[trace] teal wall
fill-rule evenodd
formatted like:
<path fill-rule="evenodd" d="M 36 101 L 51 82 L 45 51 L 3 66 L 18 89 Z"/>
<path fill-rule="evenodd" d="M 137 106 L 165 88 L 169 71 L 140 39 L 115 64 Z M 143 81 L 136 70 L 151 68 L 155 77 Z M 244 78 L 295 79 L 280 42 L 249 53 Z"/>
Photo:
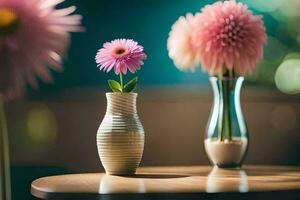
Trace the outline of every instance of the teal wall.
<path fill-rule="evenodd" d="M 65 72 L 56 76 L 57 85 L 61 87 L 69 87 L 87 85 L 105 85 L 108 75 L 97 69 L 94 59 L 95 54 L 105 41 L 109 41 L 118 38 L 131 38 L 143 45 L 148 56 L 144 66 L 138 73 L 139 77 L 139 84 L 150 85 L 187 83 L 207 83 L 207 76 L 198 69 L 196 73 L 182 73 L 174 67 L 172 60 L 169 59 L 166 47 L 166 43 L 169 31 L 171 26 L 178 17 L 188 12 L 196 12 L 204 5 L 204 1 L 190 0 L 179 0 L 175 1 L 167 0 L 94 0 L 82 1 L 73 1 L 78 7 L 78 12 L 84 16 L 83 22 L 86 29 L 86 33 L 77 34 L 73 34 L 72 46 L 70 50 Z M 114 78 L 114 74 L 110 72 L 109 77 Z"/>
<path fill-rule="evenodd" d="M 184 15 L 188 12 L 194 13 L 198 11 L 206 4 L 215 2 L 211 0 L 79 0 L 81 1 L 69 0 L 61 6 L 65 6 L 75 4 L 78 8 L 77 13 L 84 15 L 83 23 L 86 28 L 86 32 L 72 34 L 72 44 L 65 65 L 65 69 L 64 73 L 54 73 L 55 81 L 54 85 L 48 85 L 42 84 L 40 92 L 47 91 L 57 91 L 62 89 L 83 86 L 105 86 L 108 78 L 115 78 L 113 72 L 108 75 L 97 69 L 94 59 L 95 54 L 105 41 L 109 41 L 118 38 L 131 38 L 137 41 L 146 48 L 145 50 L 148 55 L 148 59 L 142 69 L 138 74 L 140 78 L 138 84 L 145 85 L 162 85 L 185 84 L 199 84 L 206 85 L 208 79 L 206 74 L 201 72 L 199 67 L 195 73 L 185 73 L 181 72 L 174 67 L 172 60 L 169 59 L 166 44 L 167 39 L 170 28 L 180 15 Z M 278 27 L 278 22 L 267 13 L 264 13 L 264 20 L 267 25 L 268 32 L 271 36 Z M 266 69 L 263 75 L 269 72 Z M 286 40 L 287 44 L 291 41 Z M 256 14 L 260 13 L 254 10 Z"/>

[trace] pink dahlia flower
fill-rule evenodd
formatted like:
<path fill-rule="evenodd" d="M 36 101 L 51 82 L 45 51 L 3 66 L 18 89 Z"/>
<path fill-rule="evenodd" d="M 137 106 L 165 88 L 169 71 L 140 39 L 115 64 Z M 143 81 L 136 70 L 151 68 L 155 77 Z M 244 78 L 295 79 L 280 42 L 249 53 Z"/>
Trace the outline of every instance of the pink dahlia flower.
<path fill-rule="evenodd" d="M 146 60 L 146 55 L 143 50 L 142 46 L 138 45 L 138 43 L 132 40 L 128 39 L 117 39 L 110 42 L 104 43 L 103 47 L 97 53 L 95 58 L 99 68 L 104 71 L 108 72 L 114 68 L 114 72 L 118 75 L 120 72 L 125 75 L 128 69 L 131 73 L 135 73 L 138 69 L 139 70 L 141 65 L 143 65 L 143 60 Z"/>
<path fill-rule="evenodd" d="M 224 65 L 229 70 L 234 70 L 234 72 L 241 75 L 252 71 L 255 66 L 263 56 L 263 45 L 266 41 L 266 37 L 265 28 L 261 16 L 255 16 L 248 10 L 247 6 L 241 3 L 237 3 L 234 1 L 227 1 L 223 2 L 217 2 L 211 5 L 208 5 L 203 8 L 201 13 L 196 18 L 196 29 L 193 35 L 193 44 L 194 44 L 198 54 L 203 68 L 211 74 L 220 73 Z"/>
<path fill-rule="evenodd" d="M 55 9 L 56 5 L 65 0 L 0 0 L 0 77 L 0 98 L 6 98 L 10 99 L 17 96 L 21 95 L 26 81 L 34 88 L 38 87 L 37 81 L 34 74 L 37 74 L 44 82 L 51 82 L 52 80 L 50 73 L 46 66 L 56 70 L 62 70 L 62 58 L 69 43 L 69 32 L 80 31 L 82 27 L 79 27 L 81 20 L 81 15 L 70 15 L 77 9 L 73 6 L 62 9 Z"/>
<path fill-rule="evenodd" d="M 169 52 L 169 57 L 173 60 L 175 65 L 178 69 L 188 71 L 188 70 L 193 71 L 195 70 L 195 66 L 200 63 L 199 62 L 199 57 L 196 53 L 192 43 L 192 36 L 195 26 L 194 28 L 195 22 L 195 18 L 192 14 L 188 13 L 185 17 L 181 16 L 174 24 L 171 29 L 167 43 L 167 47 Z"/>

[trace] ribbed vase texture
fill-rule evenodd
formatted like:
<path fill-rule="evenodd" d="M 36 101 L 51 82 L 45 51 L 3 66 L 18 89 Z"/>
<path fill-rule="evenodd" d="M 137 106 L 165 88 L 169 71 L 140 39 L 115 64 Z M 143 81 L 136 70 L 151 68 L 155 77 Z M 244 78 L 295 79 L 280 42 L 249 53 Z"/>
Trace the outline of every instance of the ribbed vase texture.
<path fill-rule="evenodd" d="M 136 105 L 137 93 L 106 93 L 107 103 L 107 108 L 105 116 L 99 127 L 97 134 L 97 145 L 99 156 L 107 174 L 121 175 L 134 174 L 141 161 L 144 147 L 144 130 L 137 113 Z"/>

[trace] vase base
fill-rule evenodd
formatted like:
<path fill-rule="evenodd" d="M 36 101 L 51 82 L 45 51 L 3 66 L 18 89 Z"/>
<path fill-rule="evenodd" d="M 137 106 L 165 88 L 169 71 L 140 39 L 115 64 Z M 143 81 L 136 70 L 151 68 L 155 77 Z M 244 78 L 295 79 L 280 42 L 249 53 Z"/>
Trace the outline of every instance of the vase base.
<path fill-rule="evenodd" d="M 136 171 L 125 171 L 123 172 L 106 172 L 107 175 L 120 176 L 126 176 L 135 175 Z"/>
<path fill-rule="evenodd" d="M 234 164 L 215 164 L 215 166 L 219 167 L 217 168 L 228 169 L 237 169 L 241 168 L 241 165 L 239 164 L 232 163 Z"/>
<path fill-rule="evenodd" d="M 207 153 L 209 157 L 212 162 L 213 163 L 220 168 L 239 168 L 242 164 L 243 159 L 247 148 L 248 142 L 249 141 L 245 138 L 235 138 L 229 141 L 221 141 L 217 139 L 206 139 L 205 142 L 205 148 Z"/>
<path fill-rule="evenodd" d="M 120 133 L 114 132 L 109 133 L 97 133 L 97 140 L 98 152 L 103 166 L 107 174 L 112 175 L 130 175 L 134 174 L 136 170 L 140 163 L 142 157 L 144 145 L 144 140 L 145 140 L 143 132 L 124 132 Z"/>

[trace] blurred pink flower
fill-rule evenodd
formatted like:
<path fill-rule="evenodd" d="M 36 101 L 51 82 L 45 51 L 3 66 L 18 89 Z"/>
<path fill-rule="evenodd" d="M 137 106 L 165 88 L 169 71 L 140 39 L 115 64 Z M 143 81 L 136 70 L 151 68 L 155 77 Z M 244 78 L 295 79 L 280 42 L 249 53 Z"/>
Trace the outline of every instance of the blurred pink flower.
<path fill-rule="evenodd" d="M 95 58 L 97 63 L 101 70 L 108 72 L 114 68 L 114 72 L 118 75 L 119 73 L 126 74 L 128 69 L 131 73 L 135 73 L 139 69 L 142 64 L 143 66 L 143 60 L 146 60 L 146 55 L 143 50 L 142 46 L 138 45 L 138 43 L 132 40 L 128 39 L 117 39 L 110 42 L 104 43 L 103 48 L 99 49 Z"/>
<path fill-rule="evenodd" d="M 191 40 L 194 28 L 194 24 L 195 18 L 192 14 L 188 13 L 185 17 L 181 16 L 173 25 L 169 34 L 169 37 L 167 42 L 167 46 L 169 53 L 169 57 L 172 58 L 175 65 L 178 69 L 188 71 L 188 70 L 193 71 L 194 71 L 197 64 L 199 64 L 199 58 L 196 53 Z"/>
<path fill-rule="evenodd" d="M 62 70 L 62 58 L 69 43 L 69 32 L 81 31 L 80 22 L 81 24 L 81 15 L 70 15 L 77 9 L 73 6 L 62 9 L 55 9 L 56 5 L 65 0 L 0 0 L 0 77 L 0 98 L 10 99 L 15 97 L 21 95 L 26 81 L 34 88 L 38 87 L 37 81 L 34 74 L 37 74 L 44 82 L 51 82 L 52 78 L 46 65 L 55 70 Z"/>
<path fill-rule="evenodd" d="M 265 28 L 261 16 L 255 16 L 248 10 L 247 6 L 241 3 L 237 3 L 234 1 L 226 1 L 224 2 L 217 2 L 211 5 L 205 6 L 200 14 L 196 16 L 196 29 L 193 38 L 193 43 L 200 57 L 202 67 L 211 74 L 215 74 L 220 72 L 223 65 L 229 70 L 234 69 L 234 72 L 241 75 L 252 71 L 255 66 L 263 56 L 263 45 L 266 41 L 266 37 Z"/>

